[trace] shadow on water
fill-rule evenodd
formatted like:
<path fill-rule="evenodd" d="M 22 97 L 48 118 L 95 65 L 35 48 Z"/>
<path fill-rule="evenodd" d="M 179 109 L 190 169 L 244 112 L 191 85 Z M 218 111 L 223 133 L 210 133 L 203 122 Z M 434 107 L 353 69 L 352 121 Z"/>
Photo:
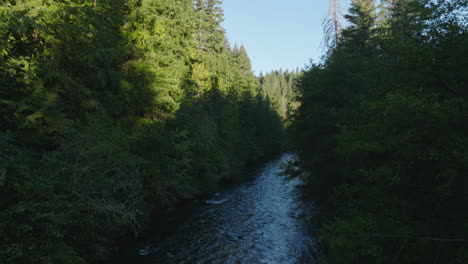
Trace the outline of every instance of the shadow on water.
<path fill-rule="evenodd" d="M 306 217 L 311 209 L 299 201 L 296 186 L 300 184 L 299 180 L 287 181 L 277 174 L 281 171 L 281 164 L 293 157 L 288 154 L 284 154 L 255 171 L 256 177 L 225 189 L 204 202 L 203 206 L 194 212 L 171 234 L 165 238 L 156 242 L 150 240 L 134 251 L 134 257 L 127 263 L 168 264 L 216 263 L 289 264 L 314 263 L 312 250 L 315 246 L 315 240 L 308 234 Z"/>

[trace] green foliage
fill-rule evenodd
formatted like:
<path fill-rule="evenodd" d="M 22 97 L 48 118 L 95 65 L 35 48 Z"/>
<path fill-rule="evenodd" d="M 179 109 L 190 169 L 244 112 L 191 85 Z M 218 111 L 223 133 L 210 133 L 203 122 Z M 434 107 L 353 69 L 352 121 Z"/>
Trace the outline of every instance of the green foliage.
<path fill-rule="evenodd" d="M 295 93 L 294 95 L 295 84 L 301 74 L 297 68 L 295 71 L 289 72 L 288 70 L 284 71 L 281 69 L 278 71 L 273 71 L 269 73 L 263 74 L 263 73 L 258 77 L 260 82 L 262 92 L 264 96 L 268 99 L 270 103 L 273 107 L 280 115 L 286 121 L 288 117 L 287 115 L 289 110 L 295 109 L 294 101 Z"/>
<path fill-rule="evenodd" d="M 345 17 L 351 25 L 342 32 L 344 42 L 353 42 L 347 44 L 354 47 L 365 48 L 369 47 L 370 41 L 374 35 L 376 24 L 377 16 L 376 9 L 375 0 L 353 0 L 349 9 L 349 14 L 345 15 Z"/>
<path fill-rule="evenodd" d="M 151 213 L 173 207 L 177 201 L 215 190 L 220 182 L 237 177 L 246 164 L 282 150 L 284 146 L 284 129 L 280 118 L 267 99 L 259 91 L 259 84 L 252 72 L 246 48 L 230 48 L 221 25 L 223 18 L 221 1 L 119 0 L 45 1 L 44 0 L 2 1 L 0 8 L 0 231 L 0 263 L 24 263 L 99 263 L 108 260 L 115 242 L 130 233 L 137 235 L 145 226 Z"/>
<path fill-rule="evenodd" d="M 291 133 L 302 169 L 312 173 L 306 175 L 306 193 L 316 199 L 319 210 L 324 214 L 319 218 L 323 225 L 319 231 L 320 241 L 326 253 L 321 258 L 322 263 L 465 263 L 467 230 L 464 224 L 467 217 L 467 159 L 468 139 L 466 135 L 468 103 L 466 93 L 466 60 L 460 59 L 466 52 L 467 34 L 466 19 L 456 14 L 467 8 L 459 3 L 409 0 L 405 1 L 387 1 L 377 9 L 372 1 L 354 1 L 347 17 L 350 23 L 337 47 L 331 51 L 321 64 L 311 66 L 298 81 L 297 90 L 300 107 L 295 111 Z"/>

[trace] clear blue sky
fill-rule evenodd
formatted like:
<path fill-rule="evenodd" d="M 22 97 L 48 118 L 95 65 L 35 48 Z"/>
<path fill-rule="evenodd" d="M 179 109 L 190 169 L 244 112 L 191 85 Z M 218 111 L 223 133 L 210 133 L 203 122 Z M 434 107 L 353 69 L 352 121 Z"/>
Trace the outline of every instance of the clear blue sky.
<path fill-rule="evenodd" d="M 224 0 L 223 4 L 225 19 L 223 26 L 226 30 L 230 43 L 244 44 L 252 62 L 253 69 L 256 74 L 279 68 L 288 69 L 302 68 L 311 60 L 318 61 L 322 52 L 321 44 L 323 35 L 321 22 L 328 12 L 328 0 Z M 342 9 L 347 10 L 349 0 L 342 0 Z"/>

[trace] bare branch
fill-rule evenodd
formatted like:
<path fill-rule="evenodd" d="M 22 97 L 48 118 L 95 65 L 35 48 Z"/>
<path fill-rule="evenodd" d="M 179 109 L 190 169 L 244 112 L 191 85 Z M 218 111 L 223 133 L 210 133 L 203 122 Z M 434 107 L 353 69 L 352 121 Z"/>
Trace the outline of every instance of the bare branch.
<path fill-rule="evenodd" d="M 323 45 L 327 52 L 334 50 L 337 46 L 341 38 L 342 27 L 341 23 L 341 19 L 343 16 L 343 11 L 341 6 L 339 0 L 330 0 L 328 13 L 326 17 L 323 19 L 322 24 L 324 30 L 324 34 Z"/>

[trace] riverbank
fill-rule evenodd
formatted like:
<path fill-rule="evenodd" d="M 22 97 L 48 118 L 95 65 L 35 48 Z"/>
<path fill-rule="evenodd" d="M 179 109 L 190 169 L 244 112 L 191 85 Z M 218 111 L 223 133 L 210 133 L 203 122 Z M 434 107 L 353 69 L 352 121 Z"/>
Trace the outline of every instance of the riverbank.
<path fill-rule="evenodd" d="M 265 164 L 280 158 L 283 154 L 273 154 L 267 155 L 255 161 L 249 162 L 238 175 L 222 180 L 219 184 L 218 189 L 212 192 L 200 194 L 194 197 L 185 199 L 181 199 L 174 204 L 171 208 L 161 208 L 153 212 L 148 223 L 143 229 L 137 238 L 132 232 L 115 243 L 114 248 L 114 254 L 108 263 L 133 263 L 141 261 L 141 257 L 146 255 L 145 248 L 150 240 L 154 243 L 161 241 L 173 234 L 185 221 L 197 213 L 201 208 L 209 203 L 219 203 L 223 199 L 218 199 L 221 192 L 245 182 L 254 180 Z"/>
<path fill-rule="evenodd" d="M 142 263 L 157 257 L 159 263 L 194 263 L 190 261 L 210 259 L 222 263 L 230 263 L 234 258 L 240 260 L 249 256 L 265 262 L 270 258 L 274 260 L 298 259 L 312 254 L 301 254 L 312 248 L 313 240 L 306 231 L 304 219 L 300 219 L 305 209 L 298 200 L 295 189 L 298 182 L 285 182 L 283 178 L 276 174 L 281 170 L 280 164 L 292 156 L 286 154 L 276 157 L 272 160 L 254 168 L 244 175 L 244 181 L 225 186 L 217 193 L 208 199 L 201 199 L 194 203 L 183 205 L 175 210 L 173 215 L 168 215 L 164 218 L 155 219 L 151 232 L 146 233 L 141 239 L 123 251 L 115 258 L 113 263 Z M 191 252 L 184 255 L 177 252 Z"/>

